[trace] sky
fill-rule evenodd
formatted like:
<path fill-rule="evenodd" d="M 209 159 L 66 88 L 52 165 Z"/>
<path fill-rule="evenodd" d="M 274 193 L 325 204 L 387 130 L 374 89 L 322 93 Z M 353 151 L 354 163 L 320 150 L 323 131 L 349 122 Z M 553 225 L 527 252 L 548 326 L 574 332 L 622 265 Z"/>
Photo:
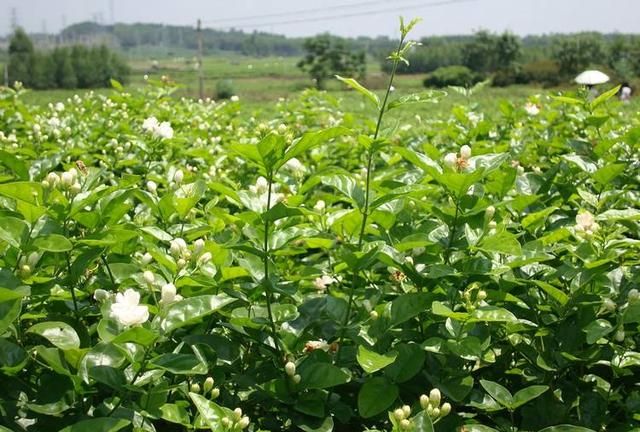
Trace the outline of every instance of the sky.
<path fill-rule="evenodd" d="M 247 31 L 258 30 L 294 36 L 306 36 L 327 32 L 343 36 L 397 36 L 398 16 L 419 17 L 423 20 L 413 33 L 414 37 L 449 34 L 468 34 L 480 29 L 502 32 L 508 30 L 521 35 L 587 31 L 640 33 L 640 0 L 226 0 L 0 0 L 0 35 L 9 34 L 14 13 L 16 22 L 29 32 L 57 32 L 66 24 L 90 20 L 108 24 L 114 21 L 128 23 L 139 22 L 192 25 L 200 18 L 206 27 L 226 29 L 232 27 Z"/>

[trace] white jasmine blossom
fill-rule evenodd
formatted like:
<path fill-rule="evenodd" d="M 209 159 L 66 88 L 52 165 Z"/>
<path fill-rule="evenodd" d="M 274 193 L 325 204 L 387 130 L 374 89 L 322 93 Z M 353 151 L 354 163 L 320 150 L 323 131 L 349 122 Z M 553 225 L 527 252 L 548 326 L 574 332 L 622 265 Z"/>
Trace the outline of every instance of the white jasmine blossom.
<path fill-rule="evenodd" d="M 117 293 L 115 302 L 111 306 L 111 313 L 123 326 L 130 326 L 142 324 L 149 319 L 149 311 L 147 306 L 139 304 L 140 300 L 140 294 L 136 291 L 132 289 L 128 289 L 123 293 Z"/>

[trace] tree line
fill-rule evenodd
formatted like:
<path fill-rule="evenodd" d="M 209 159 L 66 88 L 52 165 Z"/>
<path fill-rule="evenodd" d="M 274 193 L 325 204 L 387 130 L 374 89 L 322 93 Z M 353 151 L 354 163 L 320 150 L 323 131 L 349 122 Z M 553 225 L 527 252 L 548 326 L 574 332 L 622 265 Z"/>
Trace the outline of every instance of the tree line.
<path fill-rule="evenodd" d="M 465 76 L 465 80 L 478 81 L 491 77 L 495 86 L 534 82 L 551 86 L 556 85 L 591 67 L 598 68 L 609 74 L 614 80 L 627 81 L 640 75 L 640 35 L 605 35 L 598 33 L 584 33 L 569 35 L 553 35 L 520 37 L 507 32 L 500 34 L 480 31 L 472 36 L 430 37 L 422 39 L 422 45 L 415 48 L 409 55 L 409 65 L 402 68 L 403 73 L 429 73 L 436 87 L 441 77 Z"/>
<path fill-rule="evenodd" d="M 111 78 L 122 82 L 126 82 L 130 69 L 126 62 L 119 56 L 104 45 L 88 47 L 83 45 L 75 45 L 67 47 L 58 47 L 50 51 L 36 51 L 30 37 L 21 29 L 17 29 L 11 38 L 9 45 L 8 72 L 10 84 L 18 80 L 29 88 L 42 89 L 64 88 L 68 89 L 79 88 L 96 88 L 109 86 Z"/>

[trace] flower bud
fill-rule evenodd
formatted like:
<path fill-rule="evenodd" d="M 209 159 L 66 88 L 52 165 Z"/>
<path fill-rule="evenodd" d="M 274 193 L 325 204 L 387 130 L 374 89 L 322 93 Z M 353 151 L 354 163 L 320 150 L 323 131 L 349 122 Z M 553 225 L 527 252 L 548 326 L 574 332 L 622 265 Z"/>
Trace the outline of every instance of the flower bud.
<path fill-rule="evenodd" d="M 76 182 L 77 183 L 72 184 L 70 188 L 70 192 L 75 195 L 76 194 L 77 194 L 81 191 L 82 187 L 81 187 L 80 183 Z"/>
<path fill-rule="evenodd" d="M 142 256 L 141 261 L 141 262 L 143 265 L 147 265 L 153 261 L 153 258 L 151 254 L 147 252 Z"/>
<path fill-rule="evenodd" d="M 179 260 L 178 258 L 177 264 L 176 262 L 178 268 L 184 268 L 186 266 L 186 262 L 185 259 L 181 258 Z"/>
<path fill-rule="evenodd" d="M 153 284 L 155 280 L 155 278 L 154 274 L 150 271 L 149 272 L 148 270 L 143 272 L 143 277 L 146 283 L 151 284 Z"/>
<path fill-rule="evenodd" d="M 106 300 L 109 298 L 109 294 L 106 290 L 102 289 L 96 289 L 93 296 L 96 301 L 101 302 Z"/>
<path fill-rule="evenodd" d="M 205 252 L 199 257 L 198 262 L 201 266 L 202 265 L 206 264 L 211 261 L 212 258 L 212 254 L 209 252 Z"/>
<path fill-rule="evenodd" d="M 235 408 L 233 412 L 234 412 L 234 416 L 236 421 L 239 421 L 242 417 L 242 409 L 238 407 L 239 408 Z"/>
<path fill-rule="evenodd" d="M 220 393 L 220 389 L 218 388 L 213 388 L 211 391 L 211 399 L 217 399 L 219 397 Z"/>
<path fill-rule="evenodd" d="M 149 192 L 153 194 L 156 194 L 157 190 L 157 184 L 153 181 L 149 180 L 146 184 L 146 187 Z"/>
<path fill-rule="evenodd" d="M 434 407 L 436 408 L 433 408 L 431 415 L 434 419 L 435 418 L 439 417 L 441 412 L 439 408 L 438 407 Z"/>
<path fill-rule="evenodd" d="M 609 298 L 605 298 L 603 301 L 603 306 L 606 311 L 611 312 L 615 311 L 616 309 L 616 305 L 614 301 Z"/>
<path fill-rule="evenodd" d="M 430 404 L 430 400 L 428 396 L 424 394 L 423 393 L 420 397 L 420 404 L 423 409 L 427 409 L 427 408 Z"/>
<path fill-rule="evenodd" d="M 409 430 L 411 427 L 411 423 L 408 419 L 404 419 L 400 421 L 400 428 L 404 430 Z"/>
<path fill-rule="evenodd" d="M 493 206 L 488 206 L 485 211 L 485 216 L 486 220 L 492 220 L 495 213 L 495 207 Z"/>
<path fill-rule="evenodd" d="M 295 384 L 299 384 L 301 381 L 301 375 L 297 374 L 295 375 L 294 375 L 292 379 Z"/>
<path fill-rule="evenodd" d="M 441 406 L 440 411 L 440 416 L 443 417 L 447 416 L 451 411 L 451 405 L 447 402 L 446 402 Z"/>
<path fill-rule="evenodd" d="M 322 200 L 318 200 L 315 205 L 313 209 L 319 212 L 323 212 L 326 208 L 326 203 Z"/>
<path fill-rule="evenodd" d="M 173 177 L 173 181 L 177 184 L 181 184 L 184 178 L 184 174 L 182 170 L 178 169 L 180 170 L 176 170 Z"/>
<path fill-rule="evenodd" d="M 491 220 L 488 225 L 489 229 L 496 229 L 497 225 L 496 221 L 495 220 Z"/>
<path fill-rule="evenodd" d="M 214 379 L 210 376 L 206 378 L 203 385 L 203 389 L 205 394 L 209 392 L 213 389 L 214 383 Z"/>
<path fill-rule="evenodd" d="M 403 420 L 405 417 L 404 411 L 400 408 L 397 408 L 393 413 L 394 418 L 399 421 Z"/>
<path fill-rule="evenodd" d="M 625 333 L 623 328 L 617 330 L 614 336 L 614 339 L 618 342 L 623 342 L 625 339 Z"/>
<path fill-rule="evenodd" d="M 377 320 L 379 317 L 379 315 L 377 311 L 373 310 L 370 312 L 370 316 L 371 320 Z"/>
<path fill-rule="evenodd" d="M 31 274 L 31 269 L 29 265 L 25 264 L 20 267 L 20 274 L 24 277 L 29 277 Z"/>
<path fill-rule="evenodd" d="M 61 183 L 66 187 L 68 187 L 72 185 L 74 181 L 74 179 L 72 173 L 67 171 L 62 173 L 60 179 L 61 179 Z"/>
<path fill-rule="evenodd" d="M 404 414 L 405 418 L 409 417 L 411 413 L 411 409 L 410 406 L 406 405 L 403 405 L 402 408 L 402 410 Z"/>
<path fill-rule="evenodd" d="M 27 259 L 27 263 L 31 268 L 35 268 L 40 258 L 40 255 L 36 252 L 32 252 L 28 255 Z"/>
<path fill-rule="evenodd" d="M 177 290 L 174 284 L 170 283 L 166 283 L 168 284 L 163 285 L 161 289 L 161 296 L 160 303 L 166 305 L 171 303 L 176 300 L 176 296 Z"/>
<path fill-rule="evenodd" d="M 238 422 L 238 426 L 240 429 L 244 429 L 248 427 L 250 423 L 250 419 L 246 416 L 243 416 Z"/>
<path fill-rule="evenodd" d="M 444 160 L 444 164 L 448 167 L 453 169 L 456 167 L 457 163 L 457 155 L 454 153 L 449 153 L 445 155 Z"/>
<path fill-rule="evenodd" d="M 481 301 L 486 299 L 487 295 L 486 291 L 482 290 L 480 290 L 477 295 L 477 297 L 476 297 L 478 301 Z"/>
<path fill-rule="evenodd" d="M 192 383 L 190 387 L 190 391 L 194 393 L 200 393 L 200 391 L 201 389 L 199 384 L 197 383 Z"/>
<path fill-rule="evenodd" d="M 221 420 L 222 425 L 226 428 L 228 428 L 232 425 L 233 421 L 226 417 L 223 417 Z"/>
<path fill-rule="evenodd" d="M 636 288 L 632 289 L 628 292 L 628 301 L 630 302 L 634 302 L 640 299 L 640 292 Z"/>
<path fill-rule="evenodd" d="M 463 145 L 460 149 L 460 157 L 465 160 L 470 158 L 472 153 L 471 150 L 470 146 L 466 145 Z"/>
<path fill-rule="evenodd" d="M 60 178 L 56 173 L 52 172 L 51 172 L 47 175 L 46 180 L 52 187 L 54 187 L 60 182 Z"/>
<path fill-rule="evenodd" d="M 440 405 L 441 397 L 441 393 L 438 388 L 433 388 L 435 389 L 432 389 L 429 395 L 430 402 L 432 406 L 437 407 Z"/>
<path fill-rule="evenodd" d="M 194 252 L 197 254 L 199 254 L 203 249 L 205 245 L 205 243 L 203 239 L 197 239 L 194 243 Z"/>
<path fill-rule="evenodd" d="M 292 377 L 294 376 L 296 371 L 296 367 L 295 363 L 291 362 L 287 362 L 285 366 L 285 371 L 288 376 Z"/>

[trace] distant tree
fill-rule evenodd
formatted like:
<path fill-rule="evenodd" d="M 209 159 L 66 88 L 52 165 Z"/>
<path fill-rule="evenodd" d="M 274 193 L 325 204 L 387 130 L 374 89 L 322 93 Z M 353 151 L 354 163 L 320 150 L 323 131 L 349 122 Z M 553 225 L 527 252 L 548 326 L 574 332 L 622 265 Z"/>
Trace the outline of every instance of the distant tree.
<path fill-rule="evenodd" d="M 570 75 L 575 74 L 586 68 L 592 64 L 601 64 L 606 62 L 606 58 L 604 46 L 602 39 L 599 35 L 586 34 L 577 36 L 565 37 L 556 40 L 553 50 L 553 58 L 558 63 L 561 73 L 565 75 Z"/>
<path fill-rule="evenodd" d="M 89 88 L 98 86 L 97 75 L 97 66 L 93 58 L 91 58 L 89 54 L 90 50 L 85 47 L 80 45 L 76 45 L 71 48 L 70 57 L 77 81 L 77 86 L 80 88 Z"/>
<path fill-rule="evenodd" d="M 52 53 L 52 58 L 55 65 L 55 78 L 57 87 L 69 89 L 77 87 L 78 83 L 70 53 L 67 48 L 56 48 Z"/>
<path fill-rule="evenodd" d="M 494 70 L 511 70 L 518 61 L 522 54 L 522 50 L 520 38 L 512 33 L 505 32 L 496 38 L 495 45 L 495 57 L 493 66 Z"/>
<path fill-rule="evenodd" d="M 495 63 L 497 41 L 495 36 L 486 31 L 480 31 L 475 34 L 474 38 L 465 45 L 462 49 L 463 64 L 472 71 L 486 73 L 492 71 Z"/>
<path fill-rule="evenodd" d="M 364 51 L 354 52 L 347 46 L 344 40 L 326 35 L 323 35 L 305 40 L 304 47 L 306 54 L 304 58 L 298 63 L 298 67 L 302 70 L 307 72 L 313 78 L 318 89 L 323 89 L 327 80 L 337 74 L 352 76 L 363 78 L 366 72 L 366 60 Z"/>
<path fill-rule="evenodd" d="M 56 66 L 52 55 L 48 53 L 45 54 L 36 52 L 33 57 L 32 82 L 31 84 L 34 89 L 49 89 L 57 87 L 56 78 Z"/>
<path fill-rule="evenodd" d="M 32 79 L 34 56 L 34 49 L 33 44 L 28 35 L 21 28 L 17 28 L 9 43 L 9 61 L 8 65 L 9 71 L 9 81 L 12 83 L 16 81 L 20 81 L 26 86 L 32 86 Z"/>

